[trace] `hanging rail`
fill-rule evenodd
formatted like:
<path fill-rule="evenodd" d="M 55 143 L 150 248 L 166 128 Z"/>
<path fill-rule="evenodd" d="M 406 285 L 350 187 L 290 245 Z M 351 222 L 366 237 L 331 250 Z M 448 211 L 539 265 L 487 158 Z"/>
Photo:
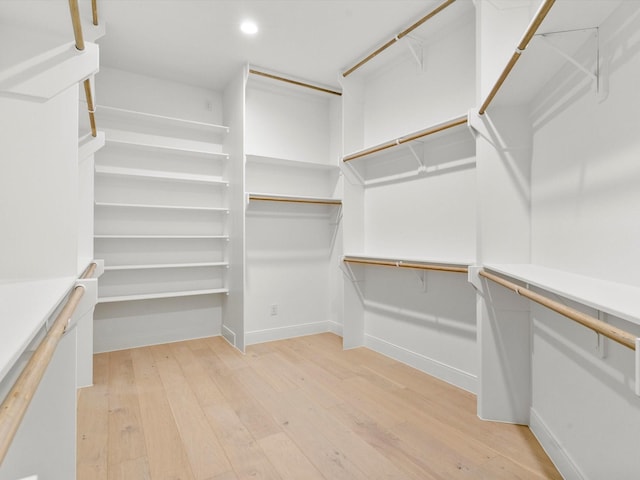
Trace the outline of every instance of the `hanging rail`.
<path fill-rule="evenodd" d="M 248 73 L 271 79 L 276 80 L 295 85 L 334 95 L 341 96 L 342 94 L 341 92 L 329 89 L 315 85 L 299 81 L 276 75 L 258 70 L 251 68 Z"/>
<path fill-rule="evenodd" d="M 78 5 L 78 0 L 69 0 L 69 4 L 76 46 L 77 50 L 82 51 L 85 47 Z M 95 110 L 92 97 L 90 79 L 84 79 L 84 87 L 91 128 L 91 133 L 93 137 L 97 137 L 97 132 L 95 120 Z M 93 14 L 94 24 L 97 24 L 97 5 L 93 10 Z M 92 7 L 95 2 L 95 0 L 92 0 Z"/>
<path fill-rule="evenodd" d="M 392 260 L 370 259 L 346 256 L 342 260 L 348 263 L 353 263 L 404 268 L 428 270 L 458 273 L 468 273 L 468 268 L 460 266 L 451 266 L 436 264 L 410 262 L 399 260 Z"/>
<path fill-rule="evenodd" d="M 0 466 L 3 461 L 30 403 L 62 337 L 65 333 L 70 319 L 78 305 L 85 290 L 83 286 L 76 286 L 72 292 L 44 338 L 35 351 L 3 402 L 0 406 Z"/>
<path fill-rule="evenodd" d="M 276 196 L 257 194 L 249 194 L 249 201 L 269 201 L 278 202 L 301 203 L 311 204 L 334 205 L 341 205 L 342 201 L 338 199 L 319 199 L 299 197 L 286 197 Z"/>
<path fill-rule="evenodd" d="M 479 110 L 478 114 L 483 115 L 515 65 L 533 37 L 553 5 L 556 0 L 545 0 L 540 7 L 521 40 L 512 56 L 492 89 Z"/>
<path fill-rule="evenodd" d="M 80 279 L 87 279 L 92 277 L 95 272 L 97 265 L 95 262 L 93 262 L 89 264 L 80 277 Z"/>
<path fill-rule="evenodd" d="M 412 32 L 414 30 L 439 13 L 454 2 L 456 0 L 447 0 L 424 16 L 419 20 L 406 29 L 401 32 L 393 38 L 360 61 L 342 73 L 342 77 L 346 77 L 365 64 L 395 43 Z"/>
<path fill-rule="evenodd" d="M 636 350 L 636 337 L 630 333 L 611 325 L 591 316 L 534 292 L 526 288 L 504 279 L 499 276 L 481 269 L 478 274 L 535 302 L 548 308 L 572 320 L 633 350 Z"/>
<path fill-rule="evenodd" d="M 435 126 L 385 143 L 353 154 L 348 155 L 343 158 L 343 162 L 347 162 L 353 160 L 406 143 L 458 126 L 463 125 L 467 123 L 467 116 L 463 116 L 440 125 Z"/>
<path fill-rule="evenodd" d="M 94 27 L 99 25 L 98 17 L 97 0 L 92 0 L 92 19 Z"/>

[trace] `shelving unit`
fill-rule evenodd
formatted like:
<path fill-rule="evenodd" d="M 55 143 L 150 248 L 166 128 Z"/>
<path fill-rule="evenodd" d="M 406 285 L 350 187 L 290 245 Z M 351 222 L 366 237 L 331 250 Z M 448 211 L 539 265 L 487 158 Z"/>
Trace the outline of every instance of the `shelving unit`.
<path fill-rule="evenodd" d="M 105 260 L 105 273 L 100 282 L 97 335 L 105 335 L 104 345 L 128 345 L 126 328 L 119 319 L 130 309 L 132 317 L 140 309 L 133 303 L 148 302 L 175 302 L 169 308 L 175 312 L 173 324 L 180 324 L 180 311 L 189 307 L 182 299 L 227 294 L 226 280 L 228 265 L 226 249 L 229 238 L 227 227 L 229 211 L 227 194 L 229 183 L 225 176 L 228 155 L 222 151 L 222 142 L 229 129 L 225 126 L 111 107 L 99 106 L 98 111 L 106 132 L 106 145 L 96 164 L 95 239 L 96 254 Z M 149 332 L 149 339 L 170 335 L 173 330 L 182 338 L 189 338 L 189 326 L 177 328 L 162 320 L 167 333 Z M 205 319 L 198 320 L 189 312 L 191 320 L 200 330 Z M 213 309 L 221 301 L 206 301 Z M 113 312 L 113 328 L 107 329 Z M 192 335 L 201 336 L 202 332 L 194 330 Z"/>
<path fill-rule="evenodd" d="M 620 4 L 615 1 L 602 1 L 586 2 L 580 6 L 580 13 L 576 14 L 574 3 L 564 0 L 544 0 L 518 44 L 513 55 L 480 107 L 481 115 L 490 105 L 501 106 L 528 105 L 541 94 L 540 102 L 544 105 L 549 97 L 569 92 L 586 80 L 593 85 L 592 89 L 598 94 L 603 94 L 604 85 L 600 78 L 600 45 L 598 37 L 598 27 Z M 571 77 L 569 81 L 551 82 L 562 70 Z"/>
<path fill-rule="evenodd" d="M 361 185 L 368 186 L 410 179 L 422 175 L 434 174 L 473 165 L 465 154 L 475 153 L 474 140 L 467 126 L 467 116 L 463 115 L 403 136 L 344 156 L 342 160 L 351 170 Z"/>
<path fill-rule="evenodd" d="M 619 317 L 635 324 L 640 324 L 640 288 L 634 286 L 617 283 L 533 264 L 487 264 L 484 268 L 560 296 L 600 311 Z"/>

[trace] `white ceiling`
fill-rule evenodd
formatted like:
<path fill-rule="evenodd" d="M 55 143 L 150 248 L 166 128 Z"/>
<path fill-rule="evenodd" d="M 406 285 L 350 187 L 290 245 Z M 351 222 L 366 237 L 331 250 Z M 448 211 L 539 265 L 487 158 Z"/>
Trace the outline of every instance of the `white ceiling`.
<path fill-rule="evenodd" d="M 106 23 L 107 34 L 99 40 L 102 65 L 218 90 L 246 63 L 338 88 L 338 77 L 340 72 L 420 18 L 442 2 L 439 0 L 98 0 L 100 20 Z M 0 0 L 0 23 L 26 24 L 72 36 L 67 0 Z M 248 37 L 239 32 L 239 24 L 245 17 L 257 21 L 260 31 L 255 37 Z M 83 16 L 90 18 L 90 0 L 79 0 Z M 459 0 L 455 3 L 471 4 L 471 0 Z"/>

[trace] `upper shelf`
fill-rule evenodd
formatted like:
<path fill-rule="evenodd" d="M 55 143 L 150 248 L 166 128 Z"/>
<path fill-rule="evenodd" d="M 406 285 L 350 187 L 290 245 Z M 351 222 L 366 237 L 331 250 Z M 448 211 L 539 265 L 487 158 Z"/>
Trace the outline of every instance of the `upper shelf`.
<path fill-rule="evenodd" d="M 514 45 L 514 53 L 484 101 L 480 109 L 481 115 L 490 105 L 505 106 L 529 104 L 545 87 L 563 67 L 574 61 L 593 74 L 591 78 L 596 78 L 598 66 L 597 56 L 599 51 L 596 29 L 620 6 L 622 0 L 597 0 L 586 2 L 578 2 L 567 0 L 545 0 L 523 35 L 518 45 Z M 580 51 L 588 47 L 587 61 L 580 58 Z M 588 78 L 587 72 L 580 72 L 581 78 Z M 577 72 L 580 67 L 572 65 L 572 69 Z M 561 85 L 553 84 L 554 89 Z M 592 42 L 592 50 L 588 42 Z"/>
<path fill-rule="evenodd" d="M 483 267 L 486 269 L 513 278 L 595 309 L 629 321 L 636 324 L 640 324 L 640 288 L 628 285 L 598 279 L 532 264 L 490 264 Z"/>

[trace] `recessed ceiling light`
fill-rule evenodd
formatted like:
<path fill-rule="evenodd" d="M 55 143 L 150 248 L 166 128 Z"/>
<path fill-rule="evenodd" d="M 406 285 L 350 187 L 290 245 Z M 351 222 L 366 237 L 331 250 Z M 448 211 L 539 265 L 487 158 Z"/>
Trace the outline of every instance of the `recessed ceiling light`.
<path fill-rule="evenodd" d="M 253 35 L 257 33 L 258 31 L 258 27 L 256 23 L 250 20 L 246 20 L 241 23 L 240 28 L 242 32 L 248 35 Z"/>

